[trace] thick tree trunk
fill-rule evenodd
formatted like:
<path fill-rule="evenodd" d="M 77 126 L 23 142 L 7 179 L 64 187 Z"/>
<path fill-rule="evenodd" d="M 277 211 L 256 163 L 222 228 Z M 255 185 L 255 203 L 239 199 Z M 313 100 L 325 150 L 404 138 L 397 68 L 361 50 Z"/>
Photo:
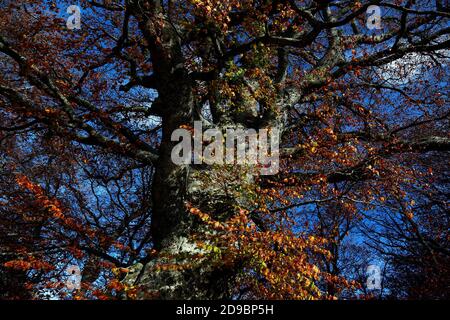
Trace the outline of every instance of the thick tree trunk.
<path fill-rule="evenodd" d="M 214 166 L 192 165 L 175 165 L 171 158 L 172 149 L 178 142 L 171 142 L 172 132 L 184 125 L 192 126 L 194 118 L 193 82 L 189 77 L 185 68 L 180 39 L 172 26 L 168 25 L 158 2 L 147 2 L 143 7 L 134 1 L 130 12 L 138 19 L 140 28 L 148 43 L 152 58 L 154 75 L 157 80 L 158 99 L 152 107 L 162 118 L 162 139 L 153 184 L 152 239 L 158 255 L 144 266 L 136 264 L 124 280 L 125 284 L 139 287 L 137 299 L 155 298 L 170 299 L 213 299 L 229 297 L 230 290 L 229 285 L 237 270 L 228 270 L 218 264 L 203 263 L 201 258 L 192 260 L 192 255 L 204 253 L 191 236 L 200 233 L 212 232 L 187 210 L 187 203 L 211 215 L 218 220 L 224 220 L 230 217 L 236 208 L 246 202 L 246 196 L 241 192 L 230 192 L 252 181 L 252 175 L 233 167 L 232 173 Z M 180 265 L 195 262 L 190 267 L 182 270 L 159 270 L 158 265 Z"/>
<path fill-rule="evenodd" d="M 205 258 L 201 258 L 202 254 L 206 254 L 191 237 L 195 235 L 214 234 L 214 231 L 188 211 L 187 204 L 191 205 L 203 212 L 211 215 L 214 220 L 225 221 L 237 212 L 238 208 L 247 207 L 249 202 L 246 186 L 254 185 L 254 180 L 258 173 L 254 168 L 236 165 L 232 167 L 201 164 L 177 165 L 171 159 L 172 150 L 179 141 L 171 141 L 172 132 L 184 125 L 192 126 L 194 118 L 192 114 L 193 104 L 192 88 L 186 76 L 181 74 L 175 78 L 160 92 L 158 103 L 161 109 L 163 125 L 159 159 L 157 163 L 153 184 L 152 239 L 158 255 L 144 266 L 138 264 L 125 280 L 125 284 L 139 287 L 137 299 L 159 298 L 164 299 L 229 299 L 232 291 L 231 286 L 239 268 L 227 266 L 220 263 L 213 263 Z M 217 126 L 223 132 L 230 127 L 230 123 Z M 189 267 L 180 270 L 172 267 L 185 265 L 189 263 Z M 168 269 L 161 270 L 160 266 L 167 266 Z M 242 128 L 242 124 L 232 125 Z"/>
<path fill-rule="evenodd" d="M 216 179 L 223 175 L 223 168 L 214 168 L 210 166 L 198 165 L 175 165 L 171 158 L 172 149 L 178 142 L 171 142 L 171 133 L 182 125 L 192 125 L 193 119 L 192 115 L 193 105 L 192 90 L 188 81 L 184 81 L 185 75 L 180 74 L 161 91 L 157 102 L 163 119 L 162 139 L 160 149 L 159 159 L 156 164 L 153 185 L 152 239 L 158 255 L 144 266 L 137 264 L 124 280 L 125 284 L 138 287 L 138 299 L 160 298 L 165 299 L 209 299 L 226 298 L 229 291 L 227 287 L 231 274 L 222 269 L 201 263 L 202 259 L 193 260 L 191 255 L 203 253 L 191 236 L 205 231 L 205 225 L 189 212 L 186 206 L 189 203 L 205 212 L 211 213 L 217 218 L 224 219 L 233 206 L 233 200 L 226 196 L 223 189 L 213 185 Z M 180 266 L 187 263 L 193 264 L 188 268 L 176 271 L 173 267 L 168 270 L 161 270 L 162 266 L 176 265 Z"/>
<path fill-rule="evenodd" d="M 157 256 L 136 273 L 135 285 L 140 286 L 138 298 L 187 299 L 211 299 L 228 298 L 229 285 L 233 273 L 223 269 L 218 265 L 207 264 L 201 256 L 203 250 L 199 248 L 192 236 L 207 231 L 206 226 L 186 209 L 186 203 L 195 201 L 199 199 L 206 199 L 210 201 L 208 206 L 213 203 L 219 207 L 228 205 L 224 199 L 202 183 L 199 178 L 194 178 L 199 172 L 192 172 L 187 167 L 168 171 L 167 168 L 162 168 L 155 181 L 154 190 L 155 207 L 153 212 L 154 218 L 152 225 Z M 175 269 L 174 266 L 182 266 L 188 263 L 189 267 L 182 269 Z M 161 270 L 161 266 L 168 266 L 169 270 Z M 212 213 L 216 216 L 221 210 Z M 192 255 L 198 255 L 195 259 Z M 200 205 L 197 201 L 196 207 Z M 204 175 L 203 171 L 200 175 Z"/>
<path fill-rule="evenodd" d="M 227 196 L 223 186 L 214 185 L 214 179 L 224 179 L 223 169 L 214 169 L 196 168 L 192 166 L 175 166 L 169 158 L 162 158 L 157 167 L 153 189 L 154 194 L 153 199 L 154 203 L 152 223 L 153 240 L 157 251 L 157 256 L 135 273 L 127 279 L 140 287 L 138 298 L 187 299 L 219 299 L 228 298 L 230 290 L 229 285 L 232 281 L 235 271 L 221 267 L 220 264 L 209 264 L 200 254 L 207 253 L 200 249 L 191 236 L 213 231 L 207 229 L 206 225 L 193 215 L 186 207 L 187 202 L 220 220 L 226 219 L 233 212 L 233 208 L 236 204 L 236 198 Z M 184 269 L 174 269 L 173 265 L 182 266 L 187 263 L 190 265 Z M 164 265 L 169 266 L 169 270 L 159 270 Z M 227 186 L 232 188 L 231 183 Z M 191 257 L 197 255 L 196 259 Z"/>

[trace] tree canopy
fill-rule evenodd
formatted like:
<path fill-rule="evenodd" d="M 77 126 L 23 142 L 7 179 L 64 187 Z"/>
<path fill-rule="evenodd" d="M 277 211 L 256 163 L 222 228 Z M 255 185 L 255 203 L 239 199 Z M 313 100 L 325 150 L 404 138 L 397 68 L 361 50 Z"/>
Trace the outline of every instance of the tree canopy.
<path fill-rule="evenodd" d="M 384 298 L 448 298 L 449 267 L 448 160 L 450 147 L 448 95 L 450 15 L 447 1 L 407 0 L 376 1 L 250 0 L 75 0 L 3 0 L 0 4 L 0 274 L 0 298 L 123 299 L 178 298 L 295 299 Z M 194 121 L 201 121 L 205 128 L 279 129 L 280 133 L 280 172 L 262 176 L 248 166 L 191 164 L 175 165 L 171 159 L 173 131 L 179 128 L 192 129 Z M 81 284 L 77 290 L 68 290 L 66 282 L 69 265 L 81 268 Z M 367 266 L 376 266 L 382 283 L 374 289 L 367 285 Z"/>

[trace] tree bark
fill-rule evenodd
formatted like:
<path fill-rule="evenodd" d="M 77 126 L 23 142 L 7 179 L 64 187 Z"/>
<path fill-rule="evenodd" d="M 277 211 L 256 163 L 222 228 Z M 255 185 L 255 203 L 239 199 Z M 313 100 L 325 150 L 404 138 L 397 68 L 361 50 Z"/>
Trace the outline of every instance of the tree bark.
<path fill-rule="evenodd" d="M 138 19 L 140 28 L 148 42 L 148 46 L 152 59 L 153 69 L 158 97 L 151 108 L 162 118 L 162 137 L 158 161 L 155 165 L 155 173 L 152 190 L 153 197 L 152 226 L 152 240 L 157 253 L 150 262 L 133 266 L 123 282 L 128 286 L 138 286 L 137 299 L 159 298 L 164 299 L 222 299 L 230 297 L 232 280 L 237 272 L 236 267 L 227 267 L 219 263 L 215 264 L 207 263 L 206 258 L 191 259 L 193 255 L 200 255 L 205 253 L 192 238 L 193 235 L 214 232 L 186 209 L 188 204 L 212 216 L 219 221 L 223 221 L 230 217 L 238 207 L 247 202 L 245 192 L 235 191 L 252 182 L 255 176 L 247 172 L 245 167 L 230 170 L 204 165 L 175 165 L 171 158 L 172 149 L 178 142 L 171 141 L 172 132 L 184 125 L 192 126 L 194 119 L 194 83 L 184 66 L 184 61 L 179 37 L 173 27 L 167 24 L 157 2 L 152 2 L 153 6 L 148 5 L 141 8 L 138 4 L 130 7 L 131 13 Z M 170 268 L 161 270 L 161 266 L 181 265 L 190 263 L 189 268 L 181 269 Z M 218 122 L 216 127 L 221 130 L 228 126 L 241 126 L 243 125 Z"/>

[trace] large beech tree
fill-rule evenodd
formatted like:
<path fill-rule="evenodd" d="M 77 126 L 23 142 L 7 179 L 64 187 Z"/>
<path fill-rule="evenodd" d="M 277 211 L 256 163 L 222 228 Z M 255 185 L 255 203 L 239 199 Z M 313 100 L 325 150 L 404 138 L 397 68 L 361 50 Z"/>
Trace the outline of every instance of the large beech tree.
<path fill-rule="evenodd" d="M 405 232 L 384 236 L 398 242 L 415 239 L 427 261 L 448 261 L 448 214 L 431 215 L 432 208 L 446 206 L 446 197 L 432 195 L 447 187 L 439 176 L 448 174 L 446 159 L 450 148 L 447 81 L 450 37 L 448 5 L 447 1 L 404 0 L 392 1 L 202 0 L 171 1 L 155 0 L 83 0 L 79 1 L 21 0 L 0 2 L 0 232 L 0 297 L 38 296 L 56 287 L 59 297 L 88 298 L 278 298 L 303 299 L 362 295 L 365 280 L 351 273 L 349 262 L 364 261 L 356 257 L 361 246 L 380 257 L 392 254 L 380 235 L 389 225 Z M 262 177 L 255 168 L 243 165 L 173 164 L 170 152 L 178 141 L 170 141 L 173 130 L 193 127 L 193 121 L 202 121 L 204 128 L 278 129 L 281 133 L 279 173 Z M 79 264 L 82 274 L 81 290 L 66 291 L 61 283 L 66 266 Z M 68 6 L 78 4 L 81 9 L 81 29 L 67 28 Z"/>

